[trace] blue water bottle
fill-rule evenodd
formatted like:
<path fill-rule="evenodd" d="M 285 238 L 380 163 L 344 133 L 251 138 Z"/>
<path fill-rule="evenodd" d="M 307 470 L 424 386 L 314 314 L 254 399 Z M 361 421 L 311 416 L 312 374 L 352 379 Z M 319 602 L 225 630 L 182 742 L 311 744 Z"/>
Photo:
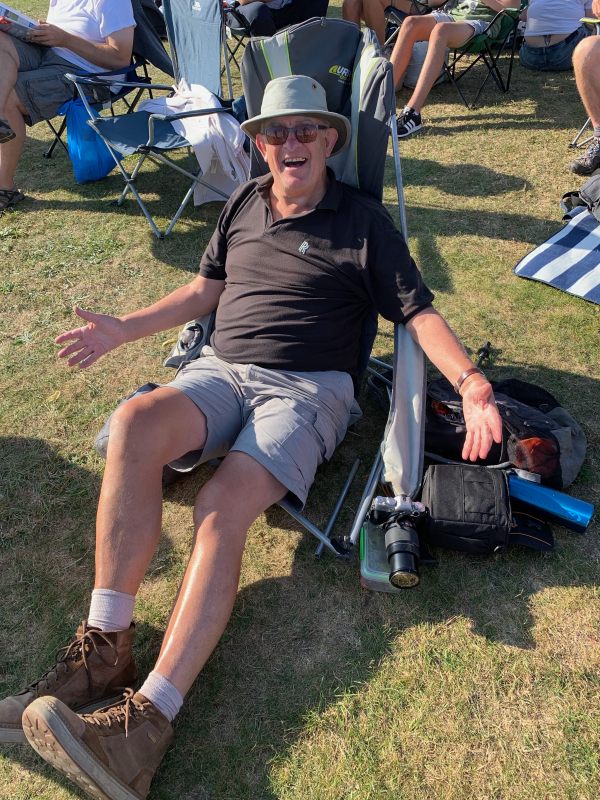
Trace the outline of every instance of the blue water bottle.
<path fill-rule="evenodd" d="M 511 498 L 520 502 L 535 510 L 538 516 L 580 533 L 585 532 L 591 521 L 594 511 L 594 506 L 587 502 L 570 496 L 562 492 L 547 487 L 535 482 L 521 478 L 511 473 L 509 477 L 509 493 Z"/>

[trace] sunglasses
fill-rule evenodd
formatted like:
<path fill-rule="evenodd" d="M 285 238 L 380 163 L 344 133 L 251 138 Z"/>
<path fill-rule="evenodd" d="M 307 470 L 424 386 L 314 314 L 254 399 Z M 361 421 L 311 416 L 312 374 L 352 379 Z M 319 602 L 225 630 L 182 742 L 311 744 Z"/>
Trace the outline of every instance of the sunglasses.
<path fill-rule="evenodd" d="M 310 123 L 306 123 L 289 128 L 282 125 L 275 125 L 267 127 L 263 133 L 268 144 L 275 146 L 281 146 L 286 142 L 290 134 L 293 133 L 297 141 L 302 144 L 307 144 L 316 141 L 318 130 L 327 130 L 329 126 Z"/>

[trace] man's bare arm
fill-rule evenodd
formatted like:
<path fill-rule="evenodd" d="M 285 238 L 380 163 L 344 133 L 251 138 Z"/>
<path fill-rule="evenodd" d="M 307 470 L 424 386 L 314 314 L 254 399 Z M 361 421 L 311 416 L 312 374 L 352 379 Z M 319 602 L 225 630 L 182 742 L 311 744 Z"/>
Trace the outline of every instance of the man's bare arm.
<path fill-rule="evenodd" d="M 494 441 L 498 443 L 502 442 L 502 424 L 495 402 L 491 385 L 482 375 L 475 373 L 467 378 L 460 388 L 467 434 L 461 457 L 474 461 L 487 455 Z M 474 366 L 457 338 L 442 316 L 434 308 L 427 308 L 413 317 L 406 326 L 414 340 L 418 343 L 431 361 L 450 382 L 454 385 L 463 372 Z"/>
<path fill-rule="evenodd" d="M 225 281 L 209 279 L 199 276 L 188 284 L 176 290 L 149 307 L 118 317 L 90 312 L 75 306 L 75 313 L 88 323 L 84 326 L 63 333 L 55 338 L 55 343 L 67 345 L 58 352 L 59 357 L 68 359 L 68 365 L 85 368 L 96 362 L 99 358 L 122 344 L 183 324 L 188 321 L 208 314 L 216 308 L 225 285 Z"/>
<path fill-rule="evenodd" d="M 40 22 L 38 26 L 30 31 L 28 40 L 36 44 L 52 47 L 66 47 L 81 57 L 106 70 L 116 69 L 127 66 L 131 63 L 134 30 L 133 26 L 116 31 L 106 38 L 104 42 L 99 43 L 89 41 L 66 31 L 52 24 Z"/>

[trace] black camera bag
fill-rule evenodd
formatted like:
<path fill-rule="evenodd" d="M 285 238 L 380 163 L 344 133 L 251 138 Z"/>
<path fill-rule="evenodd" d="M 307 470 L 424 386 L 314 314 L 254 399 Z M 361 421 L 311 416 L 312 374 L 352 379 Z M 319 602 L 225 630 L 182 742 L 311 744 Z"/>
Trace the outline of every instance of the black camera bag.
<path fill-rule="evenodd" d="M 533 516 L 530 509 L 515 512 L 511 507 L 507 474 L 504 470 L 475 465 L 459 464 L 435 464 L 428 467 L 423 484 L 421 499 L 428 510 L 420 530 L 427 545 L 462 551 L 473 554 L 488 554 L 505 549 L 508 545 L 519 544 L 538 551 L 550 551 L 554 549 L 554 539 L 551 527 L 543 520 Z"/>
<path fill-rule="evenodd" d="M 480 466 L 435 464 L 429 467 L 425 475 L 421 499 L 429 511 L 424 523 L 424 531 L 427 541 L 432 545 L 477 554 L 489 554 L 507 546 L 512 525 L 512 517 L 506 472 Z"/>

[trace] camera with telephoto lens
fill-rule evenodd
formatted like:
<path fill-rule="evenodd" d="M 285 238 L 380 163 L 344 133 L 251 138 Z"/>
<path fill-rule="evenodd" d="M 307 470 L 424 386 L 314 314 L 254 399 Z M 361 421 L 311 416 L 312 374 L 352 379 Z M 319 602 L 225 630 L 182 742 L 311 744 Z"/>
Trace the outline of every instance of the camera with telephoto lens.
<path fill-rule="evenodd" d="M 390 570 L 389 579 L 391 584 L 398 588 L 409 588 L 417 585 L 420 579 L 418 570 L 420 553 L 417 523 L 426 513 L 426 508 L 422 503 L 413 501 L 407 496 L 390 497 L 376 496 L 373 501 L 369 516 L 370 522 L 381 530 L 385 536 L 386 553 Z"/>

